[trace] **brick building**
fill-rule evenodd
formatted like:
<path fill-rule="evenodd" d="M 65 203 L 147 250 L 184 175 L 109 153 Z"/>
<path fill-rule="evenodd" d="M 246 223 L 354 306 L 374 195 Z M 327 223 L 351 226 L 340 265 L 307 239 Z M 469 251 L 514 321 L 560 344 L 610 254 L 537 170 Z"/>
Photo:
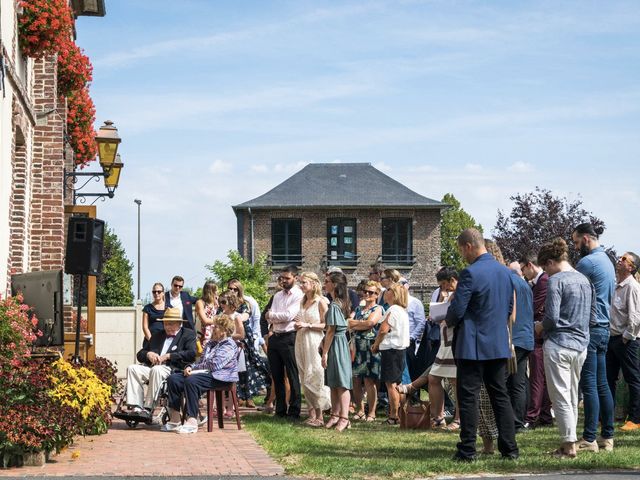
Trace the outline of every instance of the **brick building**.
<path fill-rule="evenodd" d="M 347 275 L 351 285 L 366 277 L 371 264 L 379 260 L 390 268 L 396 268 L 408 278 L 416 289 L 430 289 L 435 283 L 435 274 L 440 264 L 440 230 L 441 212 L 447 205 L 418 194 L 366 163 L 344 163 L 340 164 L 310 164 L 262 196 L 233 207 L 237 220 L 238 250 L 244 258 L 254 260 L 258 254 L 266 254 L 273 268 L 287 264 L 295 264 L 306 270 L 318 272 L 329 266 L 340 266 Z"/>
<path fill-rule="evenodd" d="M 64 269 L 66 221 L 71 211 L 71 192 L 65 192 L 64 172 L 75 169 L 73 153 L 65 139 L 67 108 L 66 99 L 57 92 L 57 56 L 48 56 L 38 59 L 28 58 L 20 49 L 18 37 L 19 4 L 14 0 L 0 0 L 0 122 L 0 297 L 11 294 L 11 276 L 20 273 Z M 104 1 L 93 2 L 95 12 L 81 0 L 70 1 L 74 15 L 104 15 Z M 95 214 L 95 207 L 84 207 L 84 214 Z M 67 332 L 73 328 L 70 321 L 66 326 Z"/>

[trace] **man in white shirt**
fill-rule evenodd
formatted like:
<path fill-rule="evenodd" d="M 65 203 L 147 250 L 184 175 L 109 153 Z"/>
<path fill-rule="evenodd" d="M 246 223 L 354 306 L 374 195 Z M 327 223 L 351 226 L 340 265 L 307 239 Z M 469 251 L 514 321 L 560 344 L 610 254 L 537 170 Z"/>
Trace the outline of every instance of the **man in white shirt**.
<path fill-rule="evenodd" d="M 299 311 L 303 293 L 296 284 L 298 267 L 291 265 L 282 269 L 279 279 L 281 290 L 274 295 L 271 307 L 265 316 L 267 321 L 272 328 L 273 333 L 269 340 L 267 355 L 270 365 L 275 391 L 276 399 L 275 412 L 276 416 L 298 419 L 300 415 L 301 403 L 301 390 L 298 371 L 295 356 L 295 347 L 296 331 L 294 327 L 296 317 Z M 285 369 L 290 387 L 290 397 L 288 409 L 286 404 L 285 389 Z"/>
<path fill-rule="evenodd" d="M 627 252 L 619 258 L 616 267 L 616 277 L 617 281 L 610 311 L 610 337 L 606 357 L 606 368 L 609 386 L 615 400 L 616 385 L 620 369 L 628 386 L 630 399 L 628 420 L 620 429 L 624 431 L 636 431 L 640 429 L 640 285 L 634 277 L 640 265 L 640 257 L 632 252 Z"/>

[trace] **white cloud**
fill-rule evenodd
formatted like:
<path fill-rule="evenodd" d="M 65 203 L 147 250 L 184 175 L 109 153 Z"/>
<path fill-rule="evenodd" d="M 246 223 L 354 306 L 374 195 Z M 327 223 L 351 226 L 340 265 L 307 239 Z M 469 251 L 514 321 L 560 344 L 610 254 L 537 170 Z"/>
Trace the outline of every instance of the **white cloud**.
<path fill-rule="evenodd" d="M 514 163 L 508 167 L 508 171 L 514 172 L 517 173 L 529 173 L 533 172 L 534 168 L 531 164 L 526 162 L 519 161 Z"/>
<path fill-rule="evenodd" d="M 464 170 L 468 172 L 478 173 L 482 171 L 483 169 L 481 165 L 473 163 L 468 163 L 464 165 Z"/>
<path fill-rule="evenodd" d="M 232 171 L 233 167 L 231 163 L 222 160 L 216 159 L 209 167 L 209 173 L 229 173 Z"/>
<path fill-rule="evenodd" d="M 250 166 L 250 170 L 253 172 L 258 173 L 265 173 L 268 171 L 268 167 L 266 165 L 262 164 L 255 164 Z"/>
<path fill-rule="evenodd" d="M 373 166 L 377 169 L 384 172 L 390 172 L 393 170 L 391 166 L 383 162 L 378 162 L 373 164 Z"/>

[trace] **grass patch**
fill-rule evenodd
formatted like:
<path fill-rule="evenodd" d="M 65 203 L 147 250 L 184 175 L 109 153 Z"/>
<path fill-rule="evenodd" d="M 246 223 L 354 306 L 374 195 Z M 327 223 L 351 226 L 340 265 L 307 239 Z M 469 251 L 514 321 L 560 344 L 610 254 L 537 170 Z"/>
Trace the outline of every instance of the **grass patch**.
<path fill-rule="evenodd" d="M 383 425 L 378 421 L 374 423 L 352 422 L 352 429 L 341 434 L 330 430 L 310 428 L 300 423 L 293 423 L 266 415 L 243 415 L 243 421 L 260 445 L 284 467 L 287 474 L 317 478 L 345 479 L 414 478 L 447 474 L 506 473 L 531 473 L 584 470 L 638 469 L 640 463 L 640 449 L 638 445 L 638 434 L 616 431 L 615 448 L 614 452 L 580 453 L 575 460 L 556 460 L 547 453 L 557 447 L 559 443 L 557 428 L 542 428 L 517 436 L 521 456 L 518 461 L 502 461 L 499 454 L 483 457 L 473 464 L 461 464 L 451 460 L 459 437 L 457 433 L 430 431 L 409 431 Z"/>

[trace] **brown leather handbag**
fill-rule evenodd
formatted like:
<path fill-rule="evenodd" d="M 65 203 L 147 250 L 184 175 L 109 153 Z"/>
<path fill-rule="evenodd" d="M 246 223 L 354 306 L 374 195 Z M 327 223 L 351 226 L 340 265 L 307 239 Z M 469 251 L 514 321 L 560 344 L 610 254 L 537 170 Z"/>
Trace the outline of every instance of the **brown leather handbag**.
<path fill-rule="evenodd" d="M 418 403 L 414 403 L 406 400 L 401 403 L 399 411 L 400 425 L 400 429 L 430 429 L 431 425 L 430 416 L 430 403 L 427 401 L 421 401 Z"/>

